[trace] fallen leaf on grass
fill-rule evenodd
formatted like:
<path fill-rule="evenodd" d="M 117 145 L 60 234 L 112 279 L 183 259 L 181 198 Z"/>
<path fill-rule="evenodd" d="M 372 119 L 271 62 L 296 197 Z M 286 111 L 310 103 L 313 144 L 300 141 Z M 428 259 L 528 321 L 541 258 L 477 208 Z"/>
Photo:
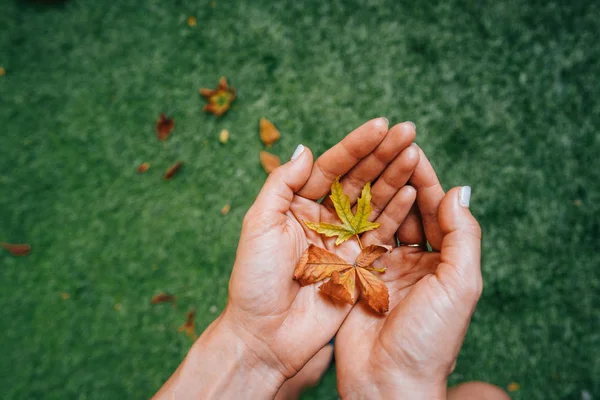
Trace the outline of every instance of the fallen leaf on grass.
<path fill-rule="evenodd" d="M 354 263 L 349 263 L 337 255 L 317 246 L 310 244 L 295 267 L 293 278 L 299 282 L 302 287 L 325 279 L 330 276 L 330 280 L 319 287 L 322 292 L 339 300 L 352 304 L 356 303 L 356 283 L 357 277 L 360 295 L 373 310 L 382 314 L 389 310 L 389 294 L 386 284 L 372 273 L 371 264 L 378 258 L 389 251 L 388 247 L 373 245 L 363 248 Z"/>
<path fill-rule="evenodd" d="M 514 381 L 507 386 L 507 390 L 510 392 L 514 392 L 519 390 L 520 389 L 520 385 Z"/>
<path fill-rule="evenodd" d="M 161 303 L 170 302 L 175 303 L 176 301 L 176 297 L 163 292 L 153 296 L 151 300 L 151 304 L 157 304 Z"/>
<path fill-rule="evenodd" d="M 4 76 L 6 72 L 5 68 L 1 67 L 0 68 L 0 76 Z"/>
<path fill-rule="evenodd" d="M 363 188 L 361 197 L 358 200 L 355 215 L 352 212 L 349 196 L 343 192 L 343 189 L 338 176 L 332 185 L 330 198 L 343 225 L 332 224 L 319 222 L 318 223 L 303 221 L 310 229 L 329 237 L 337 236 L 335 244 L 338 245 L 346 241 L 351 237 L 370 230 L 378 228 L 381 224 L 367 221 L 372 211 L 371 201 L 370 182 L 367 182 Z"/>
<path fill-rule="evenodd" d="M 28 244 L 12 244 L 4 242 L 0 242 L 0 246 L 5 249 L 9 252 L 14 256 L 25 256 L 29 254 L 31 250 L 31 246 Z"/>
<path fill-rule="evenodd" d="M 228 142 L 229 138 L 229 131 L 225 129 L 222 129 L 219 135 L 219 141 L 224 144 Z"/>
<path fill-rule="evenodd" d="M 260 139 L 267 147 L 271 147 L 274 142 L 280 139 L 280 133 L 273 123 L 264 117 L 260 119 Z"/>
<path fill-rule="evenodd" d="M 190 310 L 187 314 L 186 318 L 186 322 L 178 328 L 178 332 L 185 332 L 187 336 L 191 337 L 194 339 L 196 338 L 195 325 L 195 310 Z"/>
<path fill-rule="evenodd" d="M 217 89 L 211 89 L 201 88 L 199 91 L 201 95 L 207 99 L 208 103 L 203 109 L 204 111 L 212 113 L 219 117 L 226 113 L 230 108 L 232 103 L 236 97 L 236 89 L 228 85 L 226 77 L 222 77 L 219 82 Z"/>
<path fill-rule="evenodd" d="M 157 135 L 159 140 L 163 141 L 167 139 L 175 125 L 175 120 L 168 117 L 163 113 L 161 113 L 157 122 L 156 127 Z"/>
<path fill-rule="evenodd" d="M 221 210 L 221 214 L 224 215 L 225 215 L 229 212 L 231 208 L 230 204 L 226 204 Z"/>
<path fill-rule="evenodd" d="M 260 154 L 260 160 L 261 164 L 266 172 L 269 174 L 274 170 L 281 165 L 280 158 L 275 155 L 272 154 L 265 151 L 261 151 Z"/>
<path fill-rule="evenodd" d="M 60 295 L 63 300 L 67 300 L 72 296 L 67 292 L 62 292 Z"/>
<path fill-rule="evenodd" d="M 145 173 L 150 168 L 150 164 L 148 162 L 144 162 L 138 166 L 137 171 L 139 173 Z"/>
<path fill-rule="evenodd" d="M 196 25 L 197 22 L 195 17 L 193 16 L 189 16 L 187 20 L 188 25 L 191 27 L 197 26 Z"/>
<path fill-rule="evenodd" d="M 171 179 L 179 170 L 182 167 L 183 163 L 184 162 L 179 161 L 170 167 L 166 172 L 164 176 L 164 179 L 167 180 Z"/>

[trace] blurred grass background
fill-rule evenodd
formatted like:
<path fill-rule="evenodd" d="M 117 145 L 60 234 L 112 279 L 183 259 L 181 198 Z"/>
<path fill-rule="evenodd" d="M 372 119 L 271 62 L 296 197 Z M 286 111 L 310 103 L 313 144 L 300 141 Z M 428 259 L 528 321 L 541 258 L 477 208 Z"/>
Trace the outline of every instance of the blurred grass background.
<path fill-rule="evenodd" d="M 133 0 L 118 2 L 70 1 L 48 6 L 5 0 L 0 5 L 0 107 L 0 241 L 32 243 L 33 252 L 21 259 L 0 252 L 0 390 L 3 398 L 147 398 L 169 377 L 192 342 L 177 330 L 189 308 L 197 309 L 196 325 L 200 333 L 225 305 L 228 281 L 242 218 L 266 176 L 259 163 L 258 117 L 266 116 L 278 125 L 283 137 L 272 150 L 285 160 L 301 142 L 319 154 L 367 119 L 384 115 L 393 123 L 411 119 L 417 126 L 419 144 L 431 158 L 446 189 L 463 183 L 473 186 L 472 210 L 482 223 L 485 289 L 450 383 L 479 379 L 505 387 L 513 381 L 520 385 L 513 399 L 587 399 L 600 397 L 600 285 L 598 247 L 600 236 L 600 135 L 600 49 L 600 4 L 590 1 L 340 1 L 275 1 Z M 222 120 L 203 113 L 198 87 L 214 87 L 223 74 L 240 94 L 232 109 Z M 165 144 L 157 142 L 154 125 L 161 111 L 176 119 L 176 128 Z M 319 387 L 306 394 L 306 399 L 336 399 L 335 374 L 330 370 Z M 151 296 L 164 290 L 178 295 L 177 305 L 150 305 Z M 171 182 L 161 180 L 167 167 L 180 159 L 186 164 Z M 219 144 L 218 133 L 224 127 L 232 133 L 229 144 Z M 134 169 L 143 161 L 151 162 L 151 171 L 139 176 Z M 227 202 L 233 207 L 228 215 L 219 212 Z M 188 16 L 197 18 L 197 26 L 187 26 Z"/>

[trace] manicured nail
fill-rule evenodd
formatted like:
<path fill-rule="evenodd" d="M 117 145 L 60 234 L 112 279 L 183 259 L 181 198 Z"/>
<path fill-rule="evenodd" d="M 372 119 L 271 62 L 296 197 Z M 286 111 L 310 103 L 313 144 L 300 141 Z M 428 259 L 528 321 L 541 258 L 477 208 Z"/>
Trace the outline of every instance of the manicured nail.
<path fill-rule="evenodd" d="M 303 152 L 305 148 L 301 143 L 300 145 L 298 145 L 293 154 L 291 158 L 292 161 L 299 157 Z"/>
<path fill-rule="evenodd" d="M 470 203 L 471 191 L 471 187 L 469 186 L 464 186 L 460 188 L 459 197 L 459 204 L 463 207 L 468 208 Z"/>
<path fill-rule="evenodd" d="M 389 127 L 389 120 L 385 117 L 381 117 L 386 123 Z"/>
<path fill-rule="evenodd" d="M 416 125 L 411 121 L 405 121 L 404 123 L 408 124 L 412 126 L 415 131 L 416 129 Z"/>

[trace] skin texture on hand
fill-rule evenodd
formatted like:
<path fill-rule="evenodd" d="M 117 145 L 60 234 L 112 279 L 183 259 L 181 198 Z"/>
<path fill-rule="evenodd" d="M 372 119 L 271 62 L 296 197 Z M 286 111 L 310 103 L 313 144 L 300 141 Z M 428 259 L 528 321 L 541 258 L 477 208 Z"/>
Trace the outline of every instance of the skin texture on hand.
<path fill-rule="evenodd" d="M 404 186 L 418 162 L 419 150 L 411 144 L 415 136 L 414 125 L 410 123 L 399 124 L 388 130 L 388 121 L 380 117 L 367 122 L 352 132 L 313 163 L 312 153 L 307 147 L 293 160 L 281 166 L 271 173 L 244 219 L 240 240 L 230 282 L 228 303 L 222 315 L 200 338 L 184 362 L 159 393 L 163 397 L 177 392 L 180 398 L 188 397 L 183 389 L 196 376 L 207 374 L 216 381 L 221 362 L 206 363 L 219 357 L 229 361 L 223 363 L 225 376 L 252 374 L 252 378 L 265 382 L 265 390 L 253 398 L 274 396 L 281 385 L 296 374 L 335 334 L 351 309 L 350 305 L 341 303 L 321 294 L 316 284 L 302 287 L 292 279 L 294 267 L 309 243 L 323 247 L 346 259 L 354 259 L 360 250 L 356 241 L 350 241 L 341 246 L 334 246 L 334 238 L 324 238 L 305 227 L 302 220 L 336 222 L 337 218 L 330 203 L 319 204 L 317 200 L 326 195 L 337 176 L 342 176 L 341 183 L 352 198 L 356 198 L 352 191 L 360 191 L 365 182 L 378 180 L 373 185 L 374 218 L 381 217 L 382 228 L 397 217 L 386 209 L 407 201 L 414 202 L 415 190 Z M 210 388 L 220 387 L 222 399 L 236 385 L 222 385 L 204 379 L 193 388 L 200 391 L 203 383 Z M 215 332 L 225 332 L 234 345 L 215 356 L 216 349 L 223 344 Z M 235 371 L 234 362 L 241 364 L 241 369 Z M 203 398 L 209 398 L 212 391 L 204 392 Z M 251 367 L 259 366 L 259 372 L 253 373 Z"/>
<path fill-rule="evenodd" d="M 405 220 L 394 232 L 401 243 L 420 243 L 422 248 L 400 246 L 378 260 L 376 267 L 387 267 L 387 271 L 381 277 L 390 289 L 390 312 L 383 316 L 376 315 L 361 304 L 354 307 L 342 326 L 336 338 L 335 347 L 339 394 L 343 399 L 370 398 L 446 399 L 446 379 L 452 369 L 461 346 L 471 317 L 482 290 L 480 267 L 480 227 L 464 203 L 468 189 L 455 188 L 444 194 L 433 169 L 421 151 L 419 163 L 410 180 L 411 185 L 416 188 L 418 208 L 408 201 L 389 211 Z M 388 242 L 389 236 L 374 231 L 364 238 L 365 245 Z M 430 242 L 433 252 L 424 251 L 426 241 Z"/>

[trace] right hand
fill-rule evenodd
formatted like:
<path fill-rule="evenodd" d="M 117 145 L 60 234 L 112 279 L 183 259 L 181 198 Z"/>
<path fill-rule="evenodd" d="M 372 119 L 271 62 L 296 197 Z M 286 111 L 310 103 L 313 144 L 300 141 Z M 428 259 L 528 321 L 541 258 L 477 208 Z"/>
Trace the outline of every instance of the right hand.
<path fill-rule="evenodd" d="M 468 209 L 467 189 L 455 188 L 445 194 L 429 162 L 421 150 L 420 160 L 410 182 L 416 188 L 418 209 L 408 202 L 391 211 L 399 218 L 407 217 L 397 231 L 382 233 L 380 228 L 363 236 L 364 245 L 395 242 L 395 235 L 402 244 L 420 244 L 421 248 L 415 247 L 399 246 L 376 262 L 375 268 L 387 267 L 387 272 L 380 276 L 390 290 L 390 312 L 385 316 L 376 315 L 363 304 L 357 304 L 344 322 L 336 338 L 335 349 L 339 393 L 342 398 L 370 398 L 446 399 L 446 381 L 453 368 L 482 288 L 482 279 L 480 269 L 480 249 L 481 233 L 479 225 Z M 426 241 L 430 244 L 434 251 L 426 251 Z"/>

